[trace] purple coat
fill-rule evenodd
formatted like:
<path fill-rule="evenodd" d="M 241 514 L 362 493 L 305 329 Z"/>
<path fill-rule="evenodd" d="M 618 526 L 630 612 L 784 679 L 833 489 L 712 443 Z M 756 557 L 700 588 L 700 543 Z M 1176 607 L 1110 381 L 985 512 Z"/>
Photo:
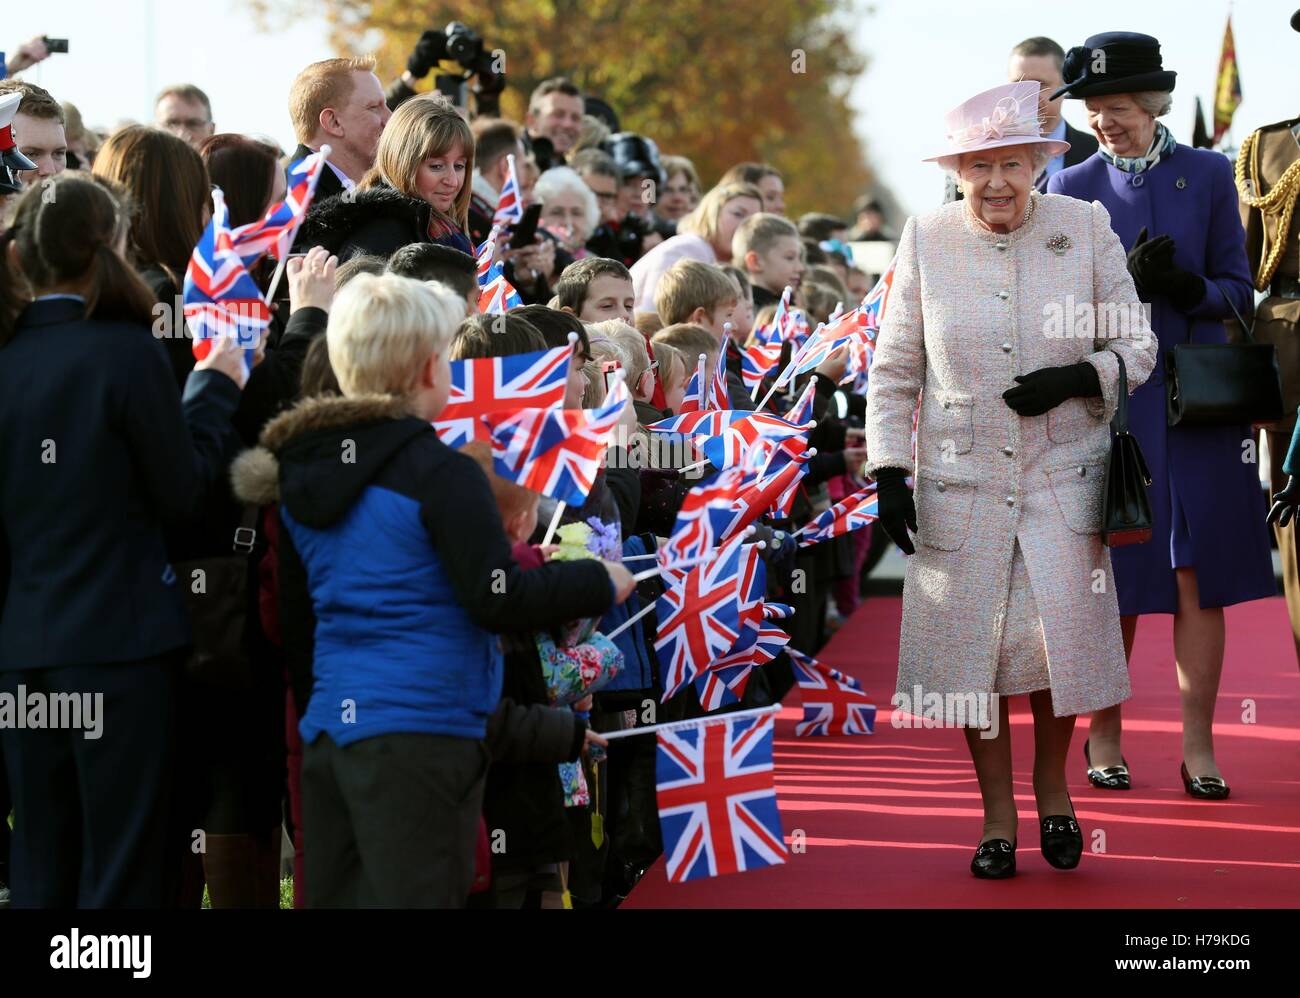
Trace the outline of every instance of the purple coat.
<path fill-rule="evenodd" d="M 1130 429 L 1139 442 L 1153 477 L 1149 493 L 1155 523 L 1151 542 L 1117 548 L 1111 553 L 1121 614 L 1170 613 L 1178 609 L 1173 548 L 1179 548 L 1180 565 L 1195 564 L 1201 607 L 1218 607 L 1277 594 L 1257 463 L 1243 461 L 1245 442 L 1253 439 L 1250 426 L 1174 427 L 1167 426 L 1165 358 L 1176 343 L 1225 343 L 1224 320 L 1233 320 L 1232 304 L 1244 317 L 1254 298 L 1230 162 L 1222 154 L 1178 144 L 1174 152 L 1145 173 L 1130 174 L 1117 170 L 1098 155 L 1052 176 L 1047 191 L 1101 203 L 1110 213 L 1112 226 L 1127 251 L 1144 226 L 1151 238 L 1168 233 L 1174 240 L 1176 265 L 1201 276 L 1207 286 L 1203 302 L 1184 314 L 1160 294 L 1151 303 L 1151 325 L 1159 340 L 1160 357 L 1149 379 L 1133 393 L 1129 406 Z M 1173 532 L 1174 502 L 1180 506 L 1186 530 Z"/>

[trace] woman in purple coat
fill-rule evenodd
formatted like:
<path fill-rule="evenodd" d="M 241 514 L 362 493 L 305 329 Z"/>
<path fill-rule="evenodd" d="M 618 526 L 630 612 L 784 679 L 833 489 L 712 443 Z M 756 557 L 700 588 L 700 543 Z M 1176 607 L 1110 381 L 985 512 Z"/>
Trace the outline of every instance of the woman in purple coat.
<path fill-rule="evenodd" d="M 1126 652 L 1130 655 L 1138 614 L 1174 613 L 1174 644 L 1183 713 L 1183 783 L 1189 796 L 1221 800 L 1230 792 L 1214 759 L 1212 724 L 1224 653 L 1224 606 L 1276 594 L 1252 435 L 1248 426 L 1168 427 L 1164 357 L 1179 343 L 1220 343 L 1226 339 L 1224 322 L 1251 309 L 1252 285 L 1229 159 L 1218 153 L 1177 144 L 1158 117 L 1169 112 L 1176 73 L 1162 69 L 1158 40 L 1144 34 L 1113 32 L 1094 36 L 1066 55 L 1061 93 L 1085 102 L 1088 123 L 1101 144 L 1092 157 L 1051 177 L 1047 191 L 1102 203 L 1129 257 L 1129 268 L 1142 301 L 1150 303 L 1152 327 L 1158 337 L 1161 361 L 1129 401 L 1130 424 L 1152 473 L 1153 538 L 1149 543 L 1116 548 L 1112 553 Z M 1131 783 L 1120 745 L 1121 713 L 1119 705 L 1093 713 L 1085 752 L 1090 782 L 1103 789 L 1127 790 Z"/>

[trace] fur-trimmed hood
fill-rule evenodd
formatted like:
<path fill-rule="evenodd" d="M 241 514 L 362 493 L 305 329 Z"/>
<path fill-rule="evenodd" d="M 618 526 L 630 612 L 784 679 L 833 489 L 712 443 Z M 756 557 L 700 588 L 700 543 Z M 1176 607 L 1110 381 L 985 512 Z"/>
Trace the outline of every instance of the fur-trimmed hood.
<path fill-rule="evenodd" d="M 428 202 L 405 195 L 388 185 L 338 194 L 310 207 L 294 245 L 300 250 L 319 245 L 336 255 L 353 255 L 341 253 L 347 248 L 362 252 L 391 252 L 400 245 L 426 240 L 432 209 Z M 395 241 L 394 249 L 386 249 L 387 243 Z"/>
<path fill-rule="evenodd" d="M 419 433 L 433 432 L 430 423 L 413 415 L 408 400 L 386 395 L 369 395 L 346 398 L 326 396 L 307 399 L 270 421 L 261 433 L 258 447 L 243 452 L 231 466 L 231 481 L 236 496 L 243 502 L 259 505 L 283 502 L 294 517 L 315 526 L 326 526 L 340 517 L 393 454 Z"/>

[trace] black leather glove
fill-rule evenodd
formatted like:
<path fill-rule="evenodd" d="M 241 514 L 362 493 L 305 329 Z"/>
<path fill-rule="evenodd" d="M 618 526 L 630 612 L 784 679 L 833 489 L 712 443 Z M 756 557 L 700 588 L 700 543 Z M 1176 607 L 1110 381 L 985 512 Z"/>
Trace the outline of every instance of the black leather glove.
<path fill-rule="evenodd" d="M 1172 261 L 1173 245 L 1170 237 L 1162 236 L 1152 240 L 1148 239 L 1148 229 L 1144 226 L 1139 232 L 1132 247 L 1128 252 L 1126 261 L 1128 271 L 1133 279 L 1140 298 L 1149 302 L 1154 289 L 1149 285 L 1150 274 L 1166 259 Z"/>
<path fill-rule="evenodd" d="M 1002 396 L 1009 406 L 1021 416 L 1036 416 L 1044 414 L 1068 399 L 1078 397 L 1098 397 L 1102 394 L 1096 369 L 1091 363 L 1082 362 L 1069 366 L 1044 368 L 1016 377 L 1017 386 L 1007 390 Z"/>
<path fill-rule="evenodd" d="M 1266 518 L 1266 523 L 1274 523 L 1284 528 L 1296 513 L 1297 506 L 1300 506 L 1300 483 L 1295 476 L 1289 476 L 1285 487 L 1273 496 L 1273 504 Z"/>
<path fill-rule="evenodd" d="M 1162 235 L 1148 241 L 1147 229 L 1142 227 L 1128 256 L 1128 268 L 1142 300 L 1149 301 L 1155 294 L 1163 294 L 1179 311 L 1187 311 L 1199 304 L 1205 295 L 1204 281 L 1197 275 L 1183 269 L 1174 263 L 1175 244 L 1171 236 Z"/>
<path fill-rule="evenodd" d="M 916 551 L 908 534 L 909 527 L 913 532 L 917 532 L 916 511 L 911 488 L 906 484 L 907 470 L 889 467 L 878 469 L 876 473 L 879 521 L 888 535 L 905 554 L 912 555 Z"/>
<path fill-rule="evenodd" d="M 407 69 L 413 77 L 420 79 L 426 77 L 438 60 L 444 33 L 430 29 L 423 32 L 407 62 Z"/>

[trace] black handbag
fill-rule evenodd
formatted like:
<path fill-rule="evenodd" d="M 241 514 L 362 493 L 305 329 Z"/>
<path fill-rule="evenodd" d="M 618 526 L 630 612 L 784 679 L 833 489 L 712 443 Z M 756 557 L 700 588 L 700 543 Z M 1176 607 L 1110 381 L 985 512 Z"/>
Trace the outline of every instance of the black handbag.
<path fill-rule="evenodd" d="M 1151 476 L 1138 442 L 1128 431 L 1128 394 L 1126 370 L 1123 358 L 1116 354 L 1118 365 L 1118 402 L 1111 424 L 1113 435 L 1104 484 L 1102 518 L 1102 541 L 1110 548 L 1149 541 L 1152 535 L 1153 521 L 1150 503 L 1146 491 L 1151 483 Z"/>
<path fill-rule="evenodd" d="M 252 664 L 245 641 L 245 631 L 248 619 L 250 556 L 254 550 L 257 534 L 255 526 L 260 510 L 258 506 L 246 506 L 234 534 L 232 555 L 222 555 L 179 562 L 174 565 L 191 620 L 192 648 L 184 669 L 190 679 L 202 685 L 230 690 L 248 689 L 253 683 Z"/>
<path fill-rule="evenodd" d="M 1169 426 L 1195 426 L 1270 423 L 1283 419 L 1284 410 L 1281 380 L 1275 345 L 1255 342 L 1251 330 L 1229 300 L 1231 307 L 1244 332 L 1245 343 L 1201 344 L 1177 344 L 1166 354 L 1167 420 Z"/>

